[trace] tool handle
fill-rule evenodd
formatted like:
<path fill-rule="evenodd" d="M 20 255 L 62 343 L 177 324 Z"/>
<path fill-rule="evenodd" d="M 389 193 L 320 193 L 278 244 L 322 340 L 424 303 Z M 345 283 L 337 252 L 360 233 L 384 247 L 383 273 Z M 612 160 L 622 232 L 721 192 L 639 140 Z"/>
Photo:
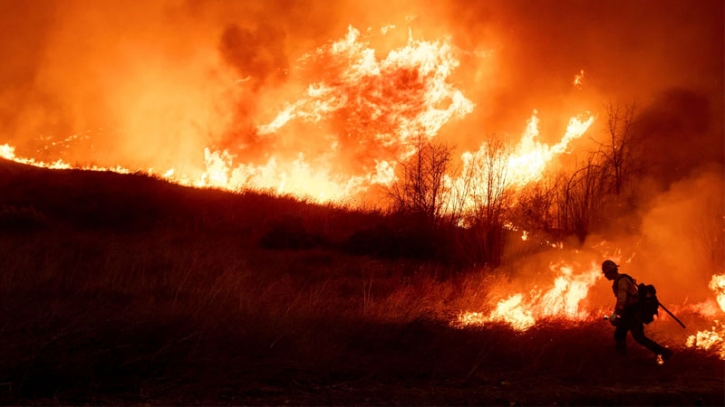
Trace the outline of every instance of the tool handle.
<path fill-rule="evenodd" d="M 683 329 L 686 329 L 686 326 L 673 314 L 661 303 L 658 300 L 658 305 L 674 319 Z"/>

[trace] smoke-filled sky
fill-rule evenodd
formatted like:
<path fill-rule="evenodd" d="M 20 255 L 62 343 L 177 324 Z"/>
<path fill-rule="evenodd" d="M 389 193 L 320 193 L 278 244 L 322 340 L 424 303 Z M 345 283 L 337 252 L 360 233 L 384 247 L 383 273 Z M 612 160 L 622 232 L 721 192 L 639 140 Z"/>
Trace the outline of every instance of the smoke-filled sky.
<path fill-rule="evenodd" d="M 442 127 L 439 137 L 461 148 L 473 148 L 492 133 L 518 138 L 535 108 L 539 112 L 542 140 L 554 143 L 563 133 L 569 117 L 589 111 L 601 115 L 605 101 L 636 102 L 648 121 L 646 131 L 662 133 L 662 140 L 652 144 L 658 154 L 675 154 L 684 167 L 694 165 L 690 157 L 723 161 L 723 6 L 721 1 L 461 1 L 436 2 L 404 1 L 365 2 L 325 1 L 124 0 L 50 0 L 23 2 L 0 0 L 0 56 L 0 141 L 17 145 L 19 154 L 36 157 L 44 149 L 47 156 L 110 165 L 194 168 L 203 162 L 203 148 L 228 148 L 249 161 L 263 162 L 281 148 L 315 138 L 308 129 L 291 126 L 285 136 L 275 140 L 257 134 L 256 128 L 271 121 L 285 104 L 295 102 L 306 87 L 323 79 L 318 69 L 300 69 L 300 58 L 346 36 L 349 25 L 361 31 L 381 59 L 392 49 L 405 45 L 409 35 L 418 40 L 449 41 L 460 64 L 448 81 L 475 105 L 473 112 Z M 573 86 L 574 76 L 584 71 L 582 84 Z M 60 147 L 70 142 L 72 150 Z"/>

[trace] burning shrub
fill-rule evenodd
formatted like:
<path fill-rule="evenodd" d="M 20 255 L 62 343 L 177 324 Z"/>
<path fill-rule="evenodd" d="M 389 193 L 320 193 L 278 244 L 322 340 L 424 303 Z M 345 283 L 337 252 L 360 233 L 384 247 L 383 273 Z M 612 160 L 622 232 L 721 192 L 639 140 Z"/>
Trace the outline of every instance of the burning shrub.
<path fill-rule="evenodd" d="M 0 206 L 0 230 L 6 230 L 23 231 L 39 229 L 45 226 L 47 222 L 47 219 L 45 215 L 31 206 L 27 207 L 19 207 L 11 205 Z"/>

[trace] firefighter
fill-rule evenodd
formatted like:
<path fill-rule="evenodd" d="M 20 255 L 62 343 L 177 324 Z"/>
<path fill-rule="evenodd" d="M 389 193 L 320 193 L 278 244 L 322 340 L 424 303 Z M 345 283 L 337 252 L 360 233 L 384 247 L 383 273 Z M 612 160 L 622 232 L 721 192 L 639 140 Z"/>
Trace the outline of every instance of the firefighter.
<path fill-rule="evenodd" d="M 602 270 L 607 280 L 613 281 L 612 287 L 614 294 L 617 299 L 614 312 L 609 319 L 610 323 L 616 327 L 614 334 L 615 343 L 617 352 L 621 355 L 626 355 L 626 338 L 628 330 L 632 333 L 632 337 L 639 343 L 657 355 L 659 361 L 667 360 L 671 357 L 673 352 L 669 349 L 662 346 L 647 337 L 644 332 L 644 323 L 638 311 L 638 300 L 639 298 L 637 286 L 633 279 L 627 275 L 618 273 L 618 265 L 611 260 L 607 260 L 602 263 Z"/>

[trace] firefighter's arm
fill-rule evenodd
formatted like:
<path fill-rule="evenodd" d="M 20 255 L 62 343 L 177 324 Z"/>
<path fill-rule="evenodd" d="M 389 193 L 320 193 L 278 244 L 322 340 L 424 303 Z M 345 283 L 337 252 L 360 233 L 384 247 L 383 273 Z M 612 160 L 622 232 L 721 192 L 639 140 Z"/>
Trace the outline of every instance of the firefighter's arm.
<path fill-rule="evenodd" d="M 614 312 L 620 316 L 623 312 L 627 303 L 629 289 L 628 282 L 626 278 L 622 278 L 618 281 L 617 290 L 617 300 Z"/>
<path fill-rule="evenodd" d="M 628 283 L 625 278 L 621 278 L 618 282 L 617 289 L 617 300 L 614 311 L 612 315 L 609 320 L 612 325 L 617 325 L 626 305 L 628 296 Z"/>

